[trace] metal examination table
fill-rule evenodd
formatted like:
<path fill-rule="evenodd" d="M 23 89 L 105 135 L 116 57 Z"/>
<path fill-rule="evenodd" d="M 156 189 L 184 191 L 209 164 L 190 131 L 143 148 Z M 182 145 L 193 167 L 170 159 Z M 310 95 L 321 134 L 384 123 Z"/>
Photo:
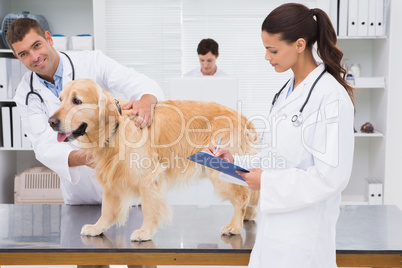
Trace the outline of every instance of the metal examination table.
<path fill-rule="evenodd" d="M 240 236 L 220 236 L 220 228 L 229 222 L 232 214 L 232 207 L 227 205 L 198 208 L 194 206 L 173 206 L 173 224 L 158 229 L 152 241 L 142 242 L 130 242 L 130 235 L 133 230 L 139 228 L 142 222 L 141 207 L 132 207 L 126 226 L 121 227 L 113 226 L 101 237 L 82 237 L 79 232 L 84 224 L 96 222 L 100 214 L 100 206 L 34 205 L 15 205 L 1 204 L 0 209 L 0 265 L 45 265 L 134 264 L 185 265 L 225 265 L 240 266 L 247 265 L 253 244 L 258 223 L 246 221 Z M 337 233 L 337 261 L 339 267 L 402 267 L 402 213 L 396 206 L 342 206 Z"/>

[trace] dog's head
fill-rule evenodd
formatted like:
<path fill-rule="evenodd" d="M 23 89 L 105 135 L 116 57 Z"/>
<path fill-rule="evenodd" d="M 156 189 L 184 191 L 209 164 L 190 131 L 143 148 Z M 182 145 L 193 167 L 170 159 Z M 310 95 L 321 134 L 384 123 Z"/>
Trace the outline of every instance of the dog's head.
<path fill-rule="evenodd" d="M 49 118 L 48 122 L 53 129 L 58 133 L 57 138 L 58 142 L 63 142 L 72 141 L 76 139 L 82 143 L 88 143 L 93 145 L 98 144 L 100 137 L 105 137 L 105 133 L 100 133 L 107 128 L 111 120 L 115 125 L 118 121 L 119 112 L 115 104 L 115 100 L 111 94 L 105 91 L 97 84 L 93 80 L 87 79 L 77 79 L 65 85 L 60 95 L 60 108 Z"/>

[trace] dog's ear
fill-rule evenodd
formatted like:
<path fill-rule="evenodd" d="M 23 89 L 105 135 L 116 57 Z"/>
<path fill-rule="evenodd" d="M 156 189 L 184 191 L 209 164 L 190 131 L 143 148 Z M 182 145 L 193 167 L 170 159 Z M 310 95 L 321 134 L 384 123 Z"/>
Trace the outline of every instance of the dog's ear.
<path fill-rule="evenodd" d="M 116 124 L 119 119 L 119 113 L 117 108 L 113 97 L 111 93 L 105 91 L 98 85 L 97 85 L 99 117 L 99 128 L 98 126 L 99 132 L 99 144 L 102 146 L 107 141 L 110 136 L 115 130 Z"/>

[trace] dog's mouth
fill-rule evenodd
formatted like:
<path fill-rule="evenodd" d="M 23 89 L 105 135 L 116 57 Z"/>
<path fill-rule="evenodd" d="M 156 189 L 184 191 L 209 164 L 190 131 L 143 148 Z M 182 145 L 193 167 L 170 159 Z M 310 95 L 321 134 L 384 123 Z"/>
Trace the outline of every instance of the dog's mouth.
<path fill-rule="evenodd" d="M 71 141 L 77 138 L 78 137 L 82 136 L 86 133 L 87 125 L 88 127 L 87 123 L 82 123 L 75 131 L 68 133 L 57 132 L 57 138 L 58 142 L 66 142 Z"/>

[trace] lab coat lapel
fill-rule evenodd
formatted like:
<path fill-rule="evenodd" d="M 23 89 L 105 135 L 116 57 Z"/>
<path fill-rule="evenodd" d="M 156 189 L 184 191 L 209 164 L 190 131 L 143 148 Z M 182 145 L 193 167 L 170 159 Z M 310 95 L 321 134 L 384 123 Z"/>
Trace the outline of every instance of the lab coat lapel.
<path fill-rule="evenodd" d="M 286 98 L 287 93 L 289 88 L 289 83 L 288 83 L 282 92 L 274 106 L 272 111 L 274 112 L 282 110 L 284 106 L 286 106 L 299 98 L 303 95 L 304 88 L 301 88 L 300 85 Z M 294 79 L 293 77 L 290 79 Z"/>
<path fill-rule="evenodd" d="M 34 90 L 38 91 L 39 95 L 40 94 L 44 101 L 45 102 L 60 103 L 60 100 L 45 86 L 40 82 L 37 75 L 35 74 L 34 73 L 33 80 L 33 86 Z"/>
<path fill-rule="evenodd" d="M 276 104 L 274 106 L 273 111 L 279 111 L 285 106 L 299 99 L 300 98 L 302 98 L 302 101 L 297 101 L 298 105 L 300 102 L 300 107 L 297 109 L 300 109 L 304 102 L 307 97 L 312 85 L 317 78 L 324 70 L 324 64 L 321 64 L 308 75 L 295 89 L 286 99 L 286 95 L 288 90 L 289 84 L 288 84 L 282 92 L 278 99 Z M 292 79 L 294 79 L 293 76 Z"/>

